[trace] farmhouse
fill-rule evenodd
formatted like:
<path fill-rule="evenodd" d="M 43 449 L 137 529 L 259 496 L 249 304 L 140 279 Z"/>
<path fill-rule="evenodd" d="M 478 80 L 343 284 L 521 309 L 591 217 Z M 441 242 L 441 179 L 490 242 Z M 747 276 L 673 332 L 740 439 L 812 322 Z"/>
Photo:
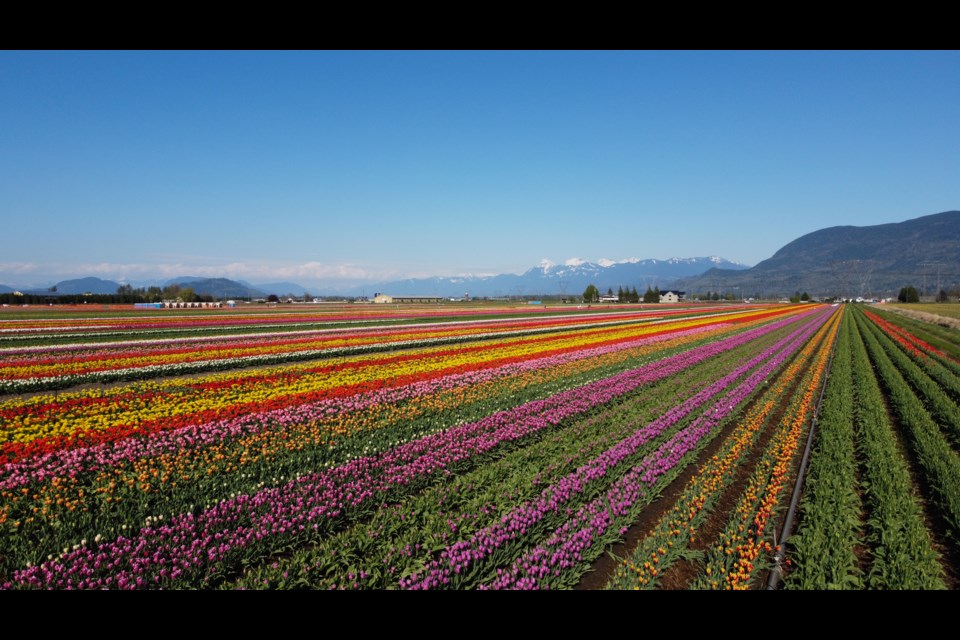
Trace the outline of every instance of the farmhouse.
<path fill-rule="evenodd" d="M 685 292 L 681 291 L 669 290 L 667 291 L 661 291 L 659 301 L 661 303 L 675 303 L 679 302 L 685 298 Z"/>

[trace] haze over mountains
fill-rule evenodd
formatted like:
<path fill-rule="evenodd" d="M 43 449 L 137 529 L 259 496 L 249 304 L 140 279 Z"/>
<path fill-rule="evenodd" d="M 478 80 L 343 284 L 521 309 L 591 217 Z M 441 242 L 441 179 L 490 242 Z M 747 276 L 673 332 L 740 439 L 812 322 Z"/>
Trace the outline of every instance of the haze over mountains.
<path fill-rule="evenodd" d="M 773 256 L 751 268 L 715 256 L 690 258 L 605 260 L 590 262 L 576 258 L 558 264 L 545 260 L 521 274 L 473 275 L 409 279 L 346 287 L 336 285 L 306 286 L 293 282 L 254 283 L 218 278 L 183 276 L 156 283 L 134 282 L 134 287 L 161 286 L 175 283 L 216 298 L 262 298 L 270 294 L 362 296 L 372 297 L 376 293 L 452 297 L 538 296 L 564 294 L 578 297 L 590 283 L 602 290 L 635 287 L 642 293 L 648 286 L 684 290 L 691 294 L 735 291 L 744 297 L 782 296 L 804 291 L 816 297 L 895 296 L 900 287 L 912 285 L 925 294 L 960 288 L 960 211 L 948 211 L 896 223 L 862 227 L 837 226 L 805 234 L 781 248 Z M 122 283 L 90 277 L 63 280 L 54 285 L 60 294 L 115 293 Z M 45 292 L 48 288 L 0 286 L 0 293 L 16 290 Z"/>
<path fill-rule="evenodd" d="M 442 277 L 400 280 L 377 285 L 372 293 L 369 286 L 365 287 L 367 295 L 378 292 L 394 295 L 427 295 L 447 297 L 459 297 L 465 294 L 475 297 L 521 296 L 566 294 L 579 296 L 589 284 L 594 284 L 604 291 L 611 287 L 615 292 L 619 286 L 636 287 L 642 292 L 648 285 L 663 287 L 681 277 L 701 274 L 708 269 L 719 266 L 731 271 L 749 268 L 715 256 L 711 257 L 673 258 L 666 260 L 650 259 L 602 260 L 595 263 L 575 258 L 558 265 L 547 260 L 521 274 L 503 274 L 487 276 Z M 355 287 L 350 295 L 361 295 Z"/>
<path fill-rule="evenodd" d="M 699 274 L 712 267 L 718 266 L 731 270 L 746 269 L 747 265 L 740 265 L 718 257 L 703 258 L 674 258 L 667 260 L 648 259 L 602 260 L 595 263 L 575 258 L 558 265 L 546 260 L 522 274 L 442 277 L 400 280 L 347 288 L 306 287 L 292 282 L 254 284 L 222 278 L 208 278 L 185 276 L 165 280 L 155 286 L 179 285 L 192 288 L 196 293 L 217 298 L 262 298 L 270 294 L 302 296 L 305 292 L 312 295 L 371 296 L 379 292 L 395 295 L 424 295 L 448 297 L 461 297 L 465 294 L 476 297 L 558 294 L 578 295 L 590 284 L 603 281 L 603 288 L 662 286 L 683 276 Z M 120 282 L 91 277 L 59 281 L 55 286 L 58 294 L 113 294 L 121 286 Z M 43 293 L 48 289 L 25 289 L 30 292 Z"/>

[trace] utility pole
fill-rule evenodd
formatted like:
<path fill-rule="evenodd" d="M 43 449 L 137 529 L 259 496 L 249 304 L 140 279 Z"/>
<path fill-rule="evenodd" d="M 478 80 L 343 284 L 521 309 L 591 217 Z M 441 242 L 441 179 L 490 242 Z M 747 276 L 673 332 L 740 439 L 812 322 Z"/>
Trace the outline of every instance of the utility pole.
<path fill-rule="evenodd" d="M 926 285 L 927 267 L 930 263 L 923 262 L 918 264 L 923 268 L 922 276 L 923 274 L 923 288 L 921 292 L 921 301 L 924 294 L 925 296 L 927 287 Z"/>

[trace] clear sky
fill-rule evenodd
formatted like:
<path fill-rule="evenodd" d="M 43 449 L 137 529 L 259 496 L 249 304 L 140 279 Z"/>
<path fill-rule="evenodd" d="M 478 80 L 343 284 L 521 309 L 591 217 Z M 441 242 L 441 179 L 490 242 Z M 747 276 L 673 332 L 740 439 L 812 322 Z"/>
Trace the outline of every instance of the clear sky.
<path fill-rule="evenodd" d="M 0 283 L 19 284 L 66 276 L 139 280 L 186 275 L 224 276 L 258 282 L 289 280 L 307 285 L 416 276 L 524 271 L 542 261 L 718 256 L 753 265 L 800 235 L 826 227 L 896 222 L 960 207 L 960 52 L 0 52 Z"/>

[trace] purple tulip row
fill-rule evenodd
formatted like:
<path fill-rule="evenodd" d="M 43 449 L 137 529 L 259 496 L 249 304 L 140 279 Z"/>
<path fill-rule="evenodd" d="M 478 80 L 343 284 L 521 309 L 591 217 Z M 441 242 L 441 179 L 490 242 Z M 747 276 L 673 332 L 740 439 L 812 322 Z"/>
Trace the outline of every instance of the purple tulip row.
<path fill-rule="evenodd" d="M 345 464 L 248 495 L 238 495 L 198 512 L 172 516 L 167 521 L 150 522 L 133 535 L 75 547 L 45 562 L 14 572 L 13 583 L 38 587 L 127 588 L 205 584 L 210 575 L 240 563 L 244 557 L 260 556 L 275 546 L 292 543 L 327 531 L 349 510 L 378 504 L 403 487 L 449 471 L 447 467 L 480 455 L 504 443 L 520 439 L 592 409 L 654 381 L 674 375 L 681 370 L 809 316 L 807 312 L 719 340 L 635 369 L 468 423 L 399 446 L 380 455 L 357 458 Z M 257 545 L 267 538 L 274 543 Z"/>
<path fill-rule="evenodd" d="M 744 397 L 786 358 L 803 344 L 823 319 L 800 328 L 697 394 L 683 404 L 670 409 L 659 418 L 645 425 L 591 461 L 542 491 L 539 498 L 519 506 L 496 523 L 478 532 L 469 540 L 460 541 L 446 548 L 423 574 L 411 576 L 400 583 L 406 589 L 425 589 L 458 585 L 459 576 L 467 573 L 471 565 L 486 558 L 512 541 L 523 537 L 551 515 L 559 513 L 613 471 L 615 467 L 637 453 L 643 445 L 665 432 L 697 408 L 716 396 L 753 368 L 768 359 L 767 363 L 727 395 L 704 415 L 669 439 L 658 451 L 666 452 L 661 458 L 654 454 L 630 472 L 639 476 L 642 468 L 652 460 L 658 464 L 643 470 L 645 482 L 649 476 L 651 483 L 680 459 L 708 430 L 703 432 L 703 425 L 716 423 L 710 417 L 717 415 L 725 416 Z"/>

